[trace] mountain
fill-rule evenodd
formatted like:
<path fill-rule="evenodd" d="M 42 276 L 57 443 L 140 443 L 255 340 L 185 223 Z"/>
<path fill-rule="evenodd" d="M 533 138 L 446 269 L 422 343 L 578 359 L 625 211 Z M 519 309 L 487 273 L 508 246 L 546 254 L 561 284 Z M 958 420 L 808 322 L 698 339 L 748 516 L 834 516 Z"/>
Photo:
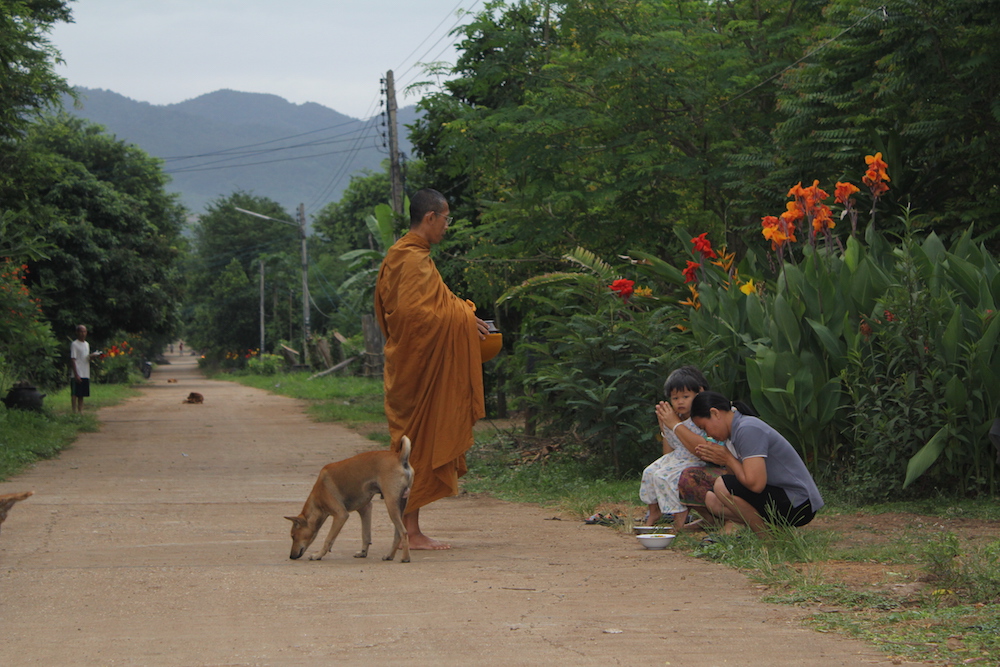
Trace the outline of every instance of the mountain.
<path fill-rule="evenodd" d="M 278 201 L 292 216 L 301 202 L 309 215 L 328 203 L 337 200 L 353 175 L 364 169 L 379 170 L 388 153 L 383 116 L 365 120 L 355 119 L 316 103 L 294 104 L 274 95 L 221 90 L 176 104 L 157 105 L 136 101 L 109 90 L 76 88 L 82 104 L 78 109 L 67 99 L 64 106 L 68 112 L 104 126 L 108 132 L 165 161 L 165 170 L 173 179 L 167 190 L 180 193 L 183 202 L 193 213 L 201 213 L 208 202 L 241 190 Z M 405 125 L 417 120 L 416 107 L 399 108 L 400 150 L 405 154 L 412 152 Z"/>

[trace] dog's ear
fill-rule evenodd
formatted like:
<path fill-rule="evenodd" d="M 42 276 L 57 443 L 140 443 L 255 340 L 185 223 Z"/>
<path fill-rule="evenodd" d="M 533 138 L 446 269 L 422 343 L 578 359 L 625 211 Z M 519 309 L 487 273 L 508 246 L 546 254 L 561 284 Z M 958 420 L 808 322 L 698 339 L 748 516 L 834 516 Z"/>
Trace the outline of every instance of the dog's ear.
<path fill-rule="evenodd" d="M 292 522 L 296 525 L 302 525 L 305 523 L 304 519 L 300 516 L 285 516 L 285 518 Z"/>

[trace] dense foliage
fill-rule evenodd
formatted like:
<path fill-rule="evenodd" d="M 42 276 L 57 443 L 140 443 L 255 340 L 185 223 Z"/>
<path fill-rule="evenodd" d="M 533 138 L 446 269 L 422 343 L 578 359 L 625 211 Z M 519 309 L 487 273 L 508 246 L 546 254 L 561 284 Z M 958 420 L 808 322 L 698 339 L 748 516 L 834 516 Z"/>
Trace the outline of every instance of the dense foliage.
<path fill-rule="evenodd" d="M 180 288 L 177 260 L 181 247 L 180 233 L 184 214 L 175 197 L 166 193 L 161 164 L 141 151 L 105 134 L 100 127 L 65 116 L 45 116 L 69 90 L 64 80 L 53 73 L 59 55 L 44 36 L 55 22 L 71 20 L 68 3 L 55 0 L 29 0 L 0 3 L 0 259 L 3 267 L 0 290 L 4 314 L 0 327 L 0 391 L 13 382 L 26 380 L 47 387 L 63 382 L 65 349 L 77 324 L 86 324 L 93 333 L 91 340 L 100 348 L 126 335 L 146 355 L 176 333 Z"/>
<path fill-rule="evenodd" d="M 71 337 L 76 324 L 86 324 L 99 340 L 108 340 L 118 332 L 142 333 L 151 342 L 164 342 L 176 333 L 181 287 L 178 266 L 184 212 L 175 195 L 167 194 L 160 163 L 139 150 L 104 133 L 101 127 L 64 115 L 34 123 L 23 145 L 28 155 L 20 184 L 35 231 L 52 246 L 46 257 L 28 262 L 34 280 L 42 290 L 42 310 L 58 334 Z"/>
<path fill-rule="evenodd" d="M 946 488 L 970 493 L 997 488 L 986 430 L 997 415 L 990 344 L 996 209 L 997 76 L 993 70 L 997 5 L 979 0 L 954 3 L 760 0 L 740 3 L 564 0 L 557 2 L 492 2 L 459 32 L 460 56 L 444 91 L 424 99 L 425 116 L 412 135 L 430 181 L 446 192 L 464 221 L 453 229 L 440 264 L 450 284 L 480 302 L 530 279 L 500 302 L 514 350 L 514 392 L 557 432 L 570 430 L 621 470 L 634 469 L 637 460 L 622 460 L 619 433 L 653 427 L 633 420 L 659 397 L 655 380 L 683 360 L 706 366 L 719 389 L 747 399 L 799 446 L 811 465 L 866 497 Z M 828 206 L 817 229 L 799 228 L 799 243 L 774 220 L 817 180 L 828 189 L 847 178 L 870 188 L 836 225 Z M 563 257 L 580 264 L 579 246 L 614 266 L 594 287 L 559 277 Z M 608 317 L 608 286 L 621 277 L 652 288 L 654 300 L 630 299 L 627 322 Z M 621 368 L 646 369 L 654 369 L 641 386 L 616 395 Z M 857 166 L 866 153 L 882 177 L 860 183 Z M 707 258 L 691 238 L 716 242 L 717 257 Z M 791 203 L 781 197 L 798 180 Z M 641 332 L 633 347 L 627 331 Z M 862 323 L 875 333 L 858 335 Z"/>
<path fill-rule="evenodd" d="M 258 278 L 262 262 L 265 270 L 265 340 L 301 340 L 302 324 L 301 295 L 301 252 L 297 222 L 276 203 L 269 199 L 238 191 L 227 197 L 221 197 L 209 205 L 195 227 L 195 236 L 187 267 L 186 336 L 189 343 L 212 360 L 221 361 L 234 354 L 244 357 L 247 351 L 260 348 L 260 292 Z M 276 219 L 269 220 L 249 215 L 238 208 Z"/>

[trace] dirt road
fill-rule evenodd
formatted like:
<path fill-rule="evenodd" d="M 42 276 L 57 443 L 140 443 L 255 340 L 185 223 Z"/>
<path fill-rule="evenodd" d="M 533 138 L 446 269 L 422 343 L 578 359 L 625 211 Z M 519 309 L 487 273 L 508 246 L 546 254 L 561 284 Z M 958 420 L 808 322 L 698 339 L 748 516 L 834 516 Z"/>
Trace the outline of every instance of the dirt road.
<path fill-rule="evenodd" d="M 101 412 L 102 431 L 81 436 L 73 448 L 0 486 L 0 493 L 33 489 L 37 494 L 13 509 L 0 536 L 0 665 L 286 665 L 406 663 L 416 665 L 836 665 L 891 664 L 888 658 L 858 642 L 805 630 L 799 623 L 803 611 L 758 603 L 753 589 L 739 573 L 671 551 L 645 551 L 631 537 L 569 519 L 555 520 L 552 511 L 468 495 L 437 502 L 421 514 L 425 530 L 454 544 L 449 552 L 414 552 L 411 564 L 380 561 L 391 541 L 391 526 L 381 505 L 374 511 L 372 552 L 365 561 L 351 557 L 360 544 L 360 521 L 352 516 L 329 556 L 319 562 L 289 560 L 288 515 L 296 515 L 322 465 L 372 447 L 371 442 L 337 425 L 310 423 L 298 402 L 231 383 L 203 380 L 191 357 L 173 356 L 173 365 L 158 367 L 142 396 Z M 205 395 L 203 406 L 181 403 L 191 390 Z"/>

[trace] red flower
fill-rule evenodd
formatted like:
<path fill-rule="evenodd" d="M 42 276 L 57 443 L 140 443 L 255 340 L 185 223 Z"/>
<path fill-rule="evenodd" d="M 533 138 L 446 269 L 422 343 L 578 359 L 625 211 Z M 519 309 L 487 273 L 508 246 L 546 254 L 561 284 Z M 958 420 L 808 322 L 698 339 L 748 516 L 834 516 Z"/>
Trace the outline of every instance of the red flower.
<path fill-rule="evenodd" d="M 712 248 L 711 242 L 706 237 L 708 232 L 705 232 L 696 237 L 691 239 L 691 241 L 696 251 L 700 252 L 703 258 L 716 259 L 718 258 L 716 253 Z"/>
<path fill-rule="evenodd" d="M 697 278 L 696 273 L 697 269 L 701 267 L 700 263 L 695 262 L 688 260 L 687 262 L 687 266 L 682 272 L 685 278 L 685 283 L 696 282 Z"/>
<path fill-rule="evenodd" d="M 633 294 L 634 288 L 634 281 L 626 279 L 616 279 L 610 286 L 610 290 L 617 292 L 622 299 L 627 301 L 629 297 Z"/>

